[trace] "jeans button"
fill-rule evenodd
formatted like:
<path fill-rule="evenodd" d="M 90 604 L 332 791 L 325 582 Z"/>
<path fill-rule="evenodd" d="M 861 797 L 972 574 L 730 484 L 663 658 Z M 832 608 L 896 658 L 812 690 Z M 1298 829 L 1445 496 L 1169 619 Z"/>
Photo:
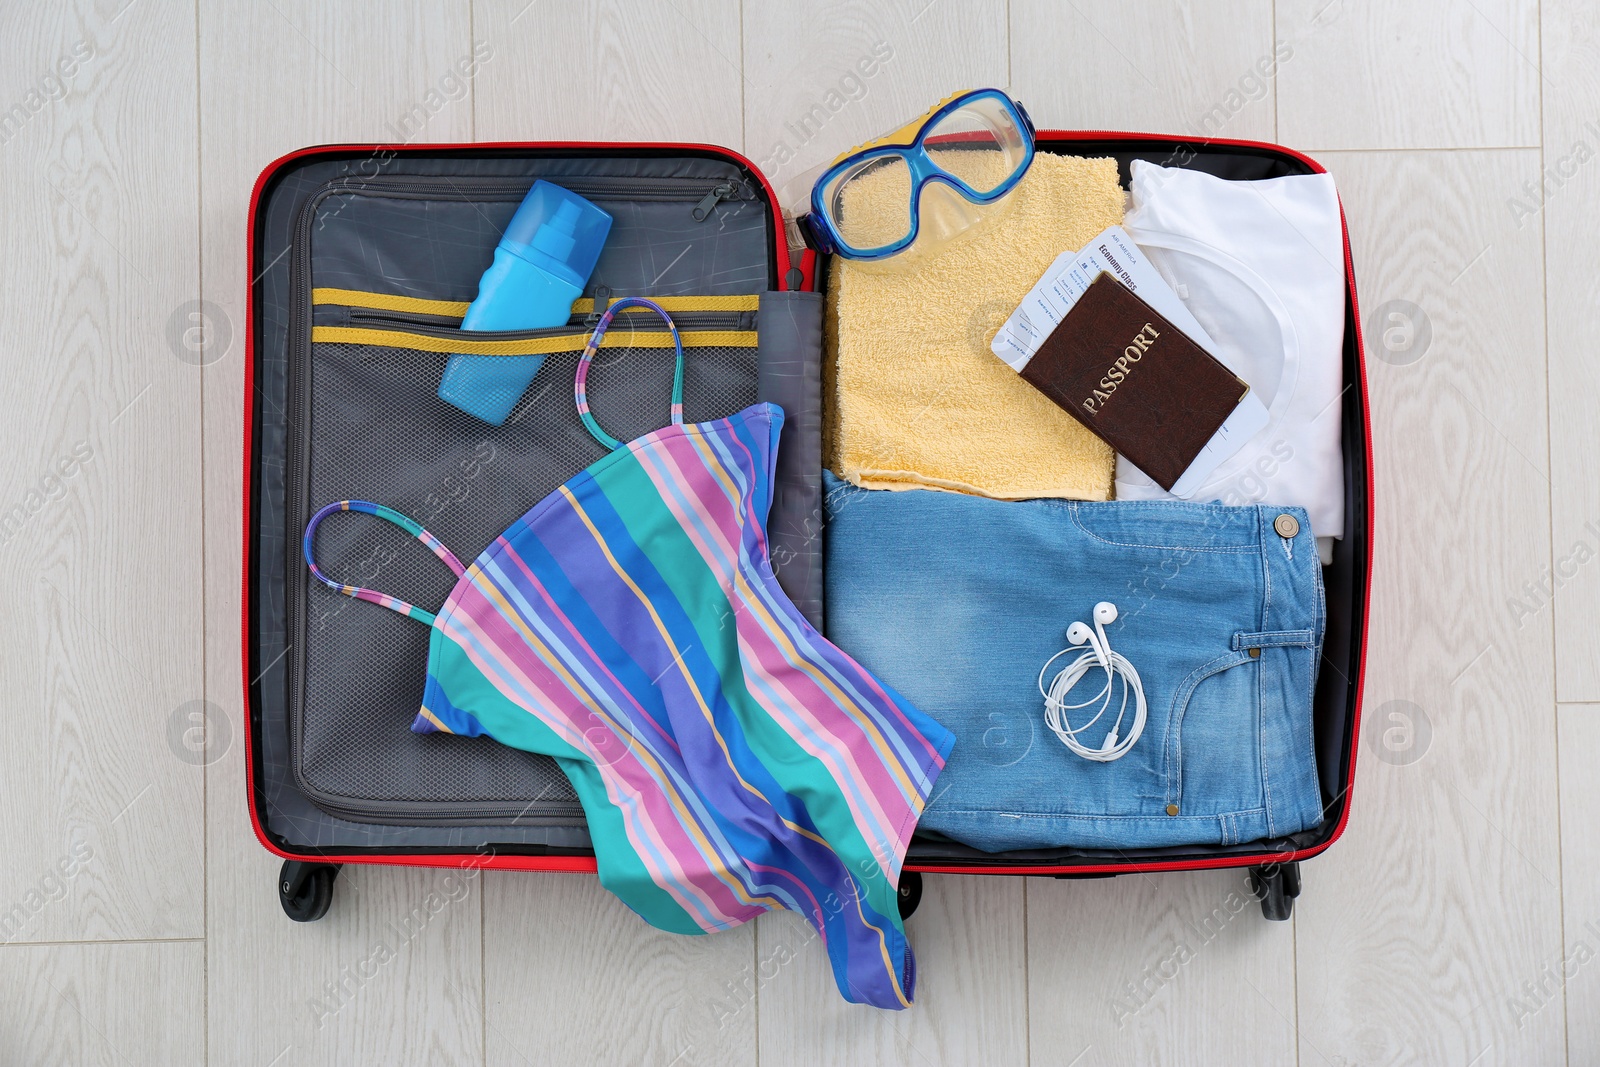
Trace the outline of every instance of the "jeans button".
<path fill-rule="evenodd" d="M 1169 803 L 1165 809 L 1167 815 L 1172 816 L 1178 815 L 1180 810 L 1179 806 L 1175 803 Z"/>
<path fill-rule="evenodd" d="M 1297 519 L 1292 515 L 1284 513 L 1277 516 L 1273 524 L 1274 530 L 1282 537 L 1286 539 L 1292 539 L 1298 534 L 1300 526 Z"/>

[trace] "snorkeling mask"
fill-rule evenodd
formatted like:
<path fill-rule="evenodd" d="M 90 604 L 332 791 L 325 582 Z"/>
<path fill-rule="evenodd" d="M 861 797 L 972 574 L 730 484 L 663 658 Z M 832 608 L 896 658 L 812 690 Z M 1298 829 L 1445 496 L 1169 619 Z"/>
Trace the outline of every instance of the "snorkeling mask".
<path fill-rule="evenodd" d="M 1031 164 L 1034 154 L 1034 127 L 1024 108 L 999 89 L 982 89 L 957 93 L 902 129 L 845 153 L 826 169 L 811 190 L 811 211 L 798 221 L 811 244 L 820 251 L 862 261 L 883 260 L 914 248 L 918 251 L 947 242 L 994 212 L 984 210 L 1013 190 Z"/>

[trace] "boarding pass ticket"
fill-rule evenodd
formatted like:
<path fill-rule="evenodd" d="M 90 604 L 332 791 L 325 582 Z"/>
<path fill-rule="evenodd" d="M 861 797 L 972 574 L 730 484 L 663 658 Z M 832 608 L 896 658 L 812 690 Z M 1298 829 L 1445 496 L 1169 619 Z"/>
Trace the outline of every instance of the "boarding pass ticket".
<path fill-rule="evenodd" d="M 1181 300 L 1121 227 L 1112 225 L 1079 251 L 1060 254 L 991 341 L 991 351 L 1019 373 L 1100 273 L 1108 272 L 1230 370 L 1238 373 Z M 1268 411 L 1252 388 L 1172 488 L 1173 496 L 1188 497 L 1203 484 L 1208 476 L 1270 422 Z"/>

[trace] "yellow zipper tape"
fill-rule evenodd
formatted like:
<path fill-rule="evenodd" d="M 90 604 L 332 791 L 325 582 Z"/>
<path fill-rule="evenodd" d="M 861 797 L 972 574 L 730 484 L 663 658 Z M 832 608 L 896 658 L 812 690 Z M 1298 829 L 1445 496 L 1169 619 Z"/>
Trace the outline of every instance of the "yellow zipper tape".
<path fill-rule="evenodd" d="M 664 296 L 647 298 L 669 312 L 734 312 L 757 311 L 759 306 L 759 294 L 739 294 L 733 295 Z M 581 298 L 573 303 L 573 314 L 589 314 L 595 309 L 593 299 Z M 650 308 L 632 306 L 624 309 L 622 313 L 634 313 L 653 314 Z M 612 303 L 624 298 L 625 294 L 611 298 Z"/>
<path fill-rule="evenodd" d="M 458 318 L 464 317 L 469 302 L 435 300 L 336 288 L 313 288 L 311 302 L 315 305 L 332 305 Z M 741 312 L 759 310 L 759 294 L 684 296 L 649 297 L 668 312 Z M 594 311 L 593 299 L 583 298 L 573 302 L 572 315 L 586 315 Z M 636 312 L 651 313 L 649 308 L 629 307 L 623 313 Z M 613 302 L 622 297 L 612 297 Z"/>
<path fill-rule="evenodd" d="M 312 293 L 312 305 L 330 304 L 399 312 L 453 317 L 458 319 L 464 316 L 469 306 L 468 302 L 434 300 L 403 296 L 334 288 L 313 288 Z"/>
<path fill-rule="evenodd" d="M 582 351 L 588 338 L 587 333 L 519 339 L 470 340 L 459 337 L 444 337 L 400 331 L 345 327 L 313 326 L 311 340 L 315 343 L 358 344 L 467 355 L 531 355 Z M 679 333 L 684 347 L 756 347 L 758 335 L 755 331 L 690 330 Z M 672 348 L 672 335 L 665 331 L 616 330 L 602 337 L 601 348 Z"/>

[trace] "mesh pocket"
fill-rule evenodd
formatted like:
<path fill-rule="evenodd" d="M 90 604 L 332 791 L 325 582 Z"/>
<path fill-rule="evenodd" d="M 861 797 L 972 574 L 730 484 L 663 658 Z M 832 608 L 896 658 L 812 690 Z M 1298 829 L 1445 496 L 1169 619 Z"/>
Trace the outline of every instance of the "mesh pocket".
<path fill-rule="evenodd" d="M 533 505 L 606 452 L 582 427 L 572 395 L 578 352 L 550 354 L 504 426 L 492 427 L 438 399 L 435 393 L 449 354 L 373 345 L 317 342 L 312 347 L 308 418 L 307 512 L 337 499 L 367 499 L 389 505 L 420 521 L 467 563 Z M 410 734 L 425 678 L 429 628 L 376 605 L 343 597 L 312 580 L 302 564 L 292 561 L 306 590 L 303 641 L 303 686 L 298 717 L 298 771 L 304 786 L 378 818 L 414 802 L 427 811 L 403 813 L 409 819 L 469 818 L 474 822 L 534 817 L 575 820 L 576 796 L 553 760 L 480 739 Z M 348 513 L 331 516 L 318 532 L 318 563 L 333 578 L 379 589 L 432 610 L 446 598 L 455 578 L 427 549 L 391 525 Z M 668 424 L 673 363 L 672 348 L 603 347 L 591 366 L 588 393 L 593 414 L 610 434 L 625 441 Z M 686 349 L 684 419 L 693 422 L 725 417 L 757 401 L 757 348 L 699 344 Z"/>

